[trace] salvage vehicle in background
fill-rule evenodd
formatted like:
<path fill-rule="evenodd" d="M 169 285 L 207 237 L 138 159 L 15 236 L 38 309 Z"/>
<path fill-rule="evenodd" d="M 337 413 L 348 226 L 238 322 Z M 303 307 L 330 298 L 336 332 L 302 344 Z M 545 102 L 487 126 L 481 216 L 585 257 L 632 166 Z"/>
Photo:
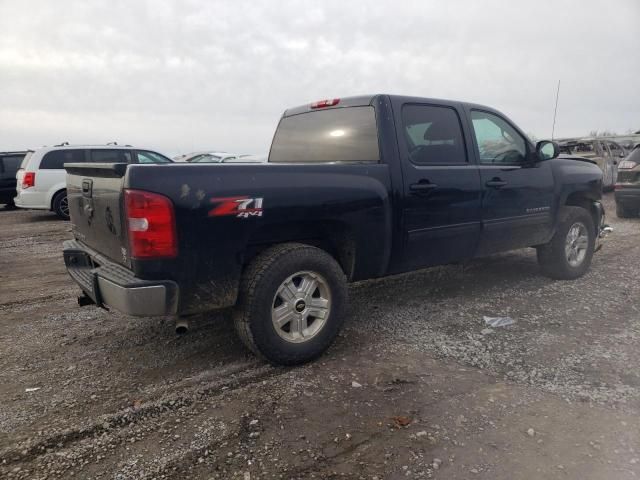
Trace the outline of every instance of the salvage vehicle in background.
<path fill-rule="evenodd" d="M 16 151 L 12 152 L 0 152 L 0 204 L 4 204 L 6 209 L 15 207 L 14 198 L 16 195 L 16 174 L 18 169 L 27 152 L 25 151 Z"/>
<path fill-rule="evenodd" d="M 171 167 L 118 164 L 66 164 L 68 194 L 74 239 L 64 243 L 64 259 L 68 272 L 84 293 L 78 302 L 116 309 L 131 315 L 183 317 L 233 306 L 236 331 L 249 349 L 276 364 L 298 364 L 315 358 L 331 344 L 343 322 L 347 306 L 347 283 L 470 259 L 519 248 L 534 246 L 542 273 L 556 279 L 576 279 L 588 270 L 601 233 L 605 231 L 602 202 L 602 171 L 590 161 L 559 159 L 557 144 L 546 141 L 535 144 L 503 114 L 484 105 L 404 96 L 375 95 L 325 100 L 287 110 L 279 122 L 266 164 L 175 164 Z"/>
<path fill-rule="evenodd" d="M 615 186 L 616 213 L 619 218 L 628 218 L 640 215 L 640 146 L 637 146 L 619 165 L 619 173 L 617 182 Z"/>
<path fill-rule="evenodd" d="M 63 144 L 28 152 L 24 158 L 16 175 L 17 184 L 15 202 L 16 206 L 26 209 L 52 210 L 62 219 L 69 220 L 65 171 L 63 167 L 64 163 L 103 163 L 107 162 L 120 163 L 154 164 L 173 163 L 170 159 L 154 151 L 137 149 L 129 146 L 103 145 L 93 146 L 71 146 L 67 144 Z"/>
<path fill-rule="evenodd" d="M 187 162 L 192 163 L 226 163 L 241 162 L 245 161 L 249 163 L 259 161 L 254 159 L 252 160 L 253 156 L 246 154 L 239 154 L 216 152 L 212 152 L 210 153 L 202 154 L 192 158 L 186 160 Z"/>
<path fill-rule="evenodd" d="M 592 160 L 600 167 L 603 172 L 603 190 L 608 191 L 613 190 L 616 180 L 618 172 L 617 165 L 626 155 L 624 148 L 614 141 L 598 138 L 583 138 L 579 139 L 571 139 L 559 140 L 560 152 L 572 157 L 577 156 L 583 157 Z"/>

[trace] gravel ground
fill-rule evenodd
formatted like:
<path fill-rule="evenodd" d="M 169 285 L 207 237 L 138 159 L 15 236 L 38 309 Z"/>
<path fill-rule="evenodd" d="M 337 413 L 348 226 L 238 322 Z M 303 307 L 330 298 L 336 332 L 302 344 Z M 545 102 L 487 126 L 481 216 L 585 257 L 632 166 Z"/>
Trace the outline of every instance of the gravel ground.
<path fill-rule="evenodd" d="M 539 275 L 533 250 L 521 250 L 476 261 L 463 266 L 447 266 L 351 286 L 351 307 L 344 331 L 329 352 L 313 364 L 291 369 L 273 367 L 246 353 L 233 333 L 227 313 L 195 318 L 189 335 L 176 337 L 171 321 L 130 317 L 76 304 L 77 289 L 64 271 L 60 242 L 70 236 L 69 225 L 44 212 L 0 211 L 0 478 L 206 479 L 311 478 L 379 479 L 424 478 L 469 479 L 566 478 L 577 479 L 628 479 L 640 477 L 640 337 L 640 220 L 617 220 L 610 194 L 605 204 L 615 231 L 585 277 L 573 282 L 552 281 Z M 514 325 L 488 328 L 482 316 L 511 316 Z"/>

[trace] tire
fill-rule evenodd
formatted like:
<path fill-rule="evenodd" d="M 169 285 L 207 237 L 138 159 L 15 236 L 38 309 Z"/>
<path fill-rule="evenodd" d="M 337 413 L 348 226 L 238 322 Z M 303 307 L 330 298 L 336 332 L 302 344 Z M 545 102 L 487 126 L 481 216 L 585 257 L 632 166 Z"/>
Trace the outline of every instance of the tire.
<path fill-rule="evenodd" d="M 70 220 L 68 202 L 67 200 L 66 189 L 55 194 L 52 201 L 52 209 L 61 219 L 66 220 Z"/>
<path fill-rule="evenodd" d="M 321 249 L 304 244 L 286 243 L 269 248 L 256 257 L 245 270 L 242 275 L 237 305 L 234 310 L 234 324 L 240 338 L 248 349 L 272 363 L 280 365 L 297 365 L 313 360 L 328 348 L 338 333 L 343 322 L 347 298 L 346 277 L 336 260 Z M 281 323 L 278 328 L 275 318 Z"/>
<path fill-rule="evenodd" d="M 595 247 L 596 231 L 592 217 L 588 211 L 580 207 L 565 207 L 561 210 L 558 227 L 554 236 L 548 244 L 537 247 L 537 257 L 541 270 L 544 275 L 554 279 L 570 280 L 578 278 L 585 274 L 590 266 Z M 578 237 L 574 236 L 578 231 Z M 568 236 L 572 235 L 573 239 Z"/>
<path fill-rule="evenodd" d="M 618 218 L 632 218 L 634 215 L 632 211 L 620 203 L 616 203 L 616 214 Z"/>

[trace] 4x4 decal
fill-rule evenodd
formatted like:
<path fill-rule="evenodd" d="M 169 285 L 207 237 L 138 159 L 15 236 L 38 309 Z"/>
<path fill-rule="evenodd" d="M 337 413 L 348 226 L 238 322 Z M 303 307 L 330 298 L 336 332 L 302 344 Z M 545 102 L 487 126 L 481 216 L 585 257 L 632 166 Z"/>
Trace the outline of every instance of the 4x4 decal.
<path fill-rule="evenodd" d="M 235 216 L 239 218 L 246 218 L 254 216 L 261 217 L 263 212 L 263 198 L 252 198 L 244 196 L 239 196 L 235 197 L 210 198 L 210 202 L 216 204 L 216 206 L 208 212 L 208 217 L 227 216 Z"/>

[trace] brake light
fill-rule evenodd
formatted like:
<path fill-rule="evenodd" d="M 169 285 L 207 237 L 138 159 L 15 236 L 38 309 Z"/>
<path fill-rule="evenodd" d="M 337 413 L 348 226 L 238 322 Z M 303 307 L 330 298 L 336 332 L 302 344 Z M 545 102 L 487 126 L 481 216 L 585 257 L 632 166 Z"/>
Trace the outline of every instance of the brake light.
<path fill-rule="evenodd" d="M 21 187 L 24 189 L 28 188 L 36 186 L 35 185 L 35 172 L 25 172 L 23 176 Z"/>
<path fill-rule="evenodd" d="M 311 104 L 310 108 L 313 109 L 323 108 L 337 105 L 339 103 L 340 99 L 336 98 L 332 99 L 327 99 L 318 101 Z"/>
<path fill-rule="evenodd" d="M 143 259 L 163 257 L 167 258 L 177 256 L 177 238 L 176 234 L 174 210 L 171 200 L 162 195 L 144 191 L 125 189 L 124 193 L 127 228 L 129 234 L 130 256 L 134 258 Z"/>

